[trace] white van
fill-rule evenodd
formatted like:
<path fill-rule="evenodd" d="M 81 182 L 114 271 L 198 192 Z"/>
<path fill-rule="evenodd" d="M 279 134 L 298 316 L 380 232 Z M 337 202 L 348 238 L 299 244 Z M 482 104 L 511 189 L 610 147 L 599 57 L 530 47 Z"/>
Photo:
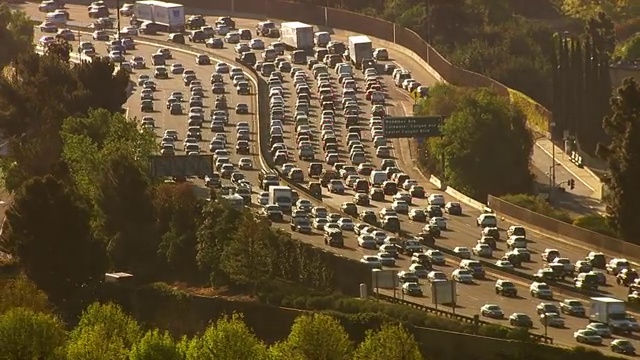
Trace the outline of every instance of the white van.
<path fill-rule="evenodd" d="M 46 14 L 46 21 L 48 21 L 52 22 L 57 25 L 66 25 L 67 23 L 67 18 L 66 14 L 59 12 L 52 12 Z"/>
<path fill-rule="evenodd" d="M 370 177 L 370 183 L 374 185 L 382 185 L 386 180 L 387 182 L 387 172 L 385 171 L 375 170 L 371 172 Z"/>

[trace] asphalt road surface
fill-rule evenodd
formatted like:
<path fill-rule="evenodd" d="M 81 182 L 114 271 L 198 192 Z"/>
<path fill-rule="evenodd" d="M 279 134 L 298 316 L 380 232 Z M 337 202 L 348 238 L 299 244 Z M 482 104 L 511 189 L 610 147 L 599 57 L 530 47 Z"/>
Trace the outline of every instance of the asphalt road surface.
<path fill-rule="evenodd" d="M 496 277 L 505 278 L 509 276 L 489 273 L 486 280 L 478 281 L 471 285 L 458 284 L 458 313 L 470 315 L 478 314 L 481 306 L 487 303 L 498 304 L 507 315 L 516 312 L 525 312 L 534 319 L 535 332 L 545 332 L 537 320 L 535 308 L 541 301 L 530 296 L 527 283 L 521 278 L 509 279 L 516 282 L 520 296 L 516 298 L 506 298 L 495 294 L 494 285 Z M 252 83 L 252 96 L 237 96 L 229 82 L 229 77 L 225 76 L 228 102 L 232 107 L 239 102 L 249 104 L 250 115 L 236 115 L 231 111 L 230 122 L 226 129 L 230 142 L 229 151 L 235 165 L 239 159 L 233 148 L 234 127 L 240 120 L 249 122 L 251 129 L 251 154 L 254 170 L 243 172 L 257 190 L 257 170 L 260 166 L 257 143 L 256 86 Z M 178 75 L 166 80 L 156 80 L 158 87 L 154 94 L 155 112 L 151 114 L 156 122 L 156 133 L 161 136 L 165 129 L 176 129 L 181 138 L 177 143 L 179 149 L 186 130 L 186 115 L 171 115 L 166 109 L 165 102 L 168 95 L 175 90 L 189 93 Z M 475 222 L 479 211 L 465 206 L 463 216 L 447 216 L 448 229 L 438 241 L 439 245 L 449 248 L 460 246 L 473 247 L 480 237 L 480 231 Z M 575 261 L 583 258 L 590 250 L 583 244 L 572 244 L 532 234 L 528 238 L 533 262 L 524 264 L 523 272 L 531 273 L 543 266 L 540 255 L 546 248 L 557 248 L 563 256 Z M 209 78 L 217 61 L 223 61 L 233 66 L 240 66 L 232 61 L 234 54 L 233 47 L 226 44 L 223 50 L 211 50 L 212 66 L 195 65 L 195 54 L 206 51 L 203 45 L 193 45 L 193 53 L 173 50 L 174 59 L 168 63 L 182 62 L 186 69 L 193 69 L 208 91 Z M 391 143 L 400 168 L 427 189 L 429 193 L 441 193 L 423 178 L 414 167 L 411 154 L 404 141 L 395 140 Z M 397 89 L 388 75 L 383 77 L 388 96 L 387 112 L 398 117 L 411 112 L 411 101 L 404 90 Z M 588 320 L 565 316 L 566 325 L 565 329 L 548 328 L 548 334 L 559 344 L 571 346 L 575 345 L 572 335 L 575 330 L 583 328 Z M 414 61 L 399 52 L 389 49 L 393 61 L 412 71 L 414 77 L 424 85 L 433 85 L 436 81 Z M 355 235 L 347 234 L 344 249 L 329 248 L 329 250 L 354 259 L 360 259 L 363 255 L 376 253 L 358 247 Z M 133 55 L 143 56 L 150 68 L 152 54 L 165 44 L 144 45 L 140 39 L 136 49 L 127 55 L 127 60 Z M 338 207 L 344 202 L 351 201 L 353 193 L 349 191 L 344 195 L 328 194 L 325 188 L 323 201 L 327 206 Z M 139 111 L 140 97 L 139 88 L 135 90 L 127 104 L 130 117 L 140 120 L 144 114 Z M 84 6 L 67 5 L 74 23 L 86 24 L 90 22 Z M 614 278 L 608 277 L 609 286 L 604 288 L 609 296 L 626 299 L 626 288 L 615 285 Z M 411 221 L 401 214 L 402 230 L 416 234 L 425 224 Z M 325 247 L 321 233 L 316 231 L 311 235 L 295 234 L 302 241 Z M 20 6 L 34 19 L 42 19 L 45 15 L 38 12 L 36 3 Z M 368 132 L 363 132 L 368 157 L 377 166 L 380 162 L 373 153 Z M 256 20 L 235 18 L 238 28 L 255 29 Z M 212 134 L 204 125 L 204 139 L 200 144 L 204 153 L 208 152 L 208 143 Z M 376 211 L 390 205 L 389 196 L 385 202 L 373 202 L 369 208 Z M 290 121 L 286 126 L 288 147 L 295 149 L 291 136 L 293 131 Z M 409 261 L 402 257 L 397 263 L 397 270 L 408 269 Z M 140 74 L 152 74 L 152 69 L 136 70 L 132 75 L 134 82 Z M 332 39 L 347 42 L 343 32 L 335 30 Z M 205 99 L 206 112 L 211 107 L 214 98 L 210 91 Z M 555 291 L 554 301 L 577 297 L 572 295 L 566 296 Z M 499 243 L 499 249 L 494 254 L 495 258 L 500 258 L 505 248 L 505 243 Z M 431 306 L 431 299 L 427 297 L 410 299 Z M 426 200 L 414 199 L 413 207 L 426 207 Z M 435 267 L 450 275 L 455 266 Z M 94 41 L 97 50 L 104 54 L 105 46 Z M 290 111 L 295 101 L 288 95 L 288 110 Z M 499 224 L 501 229 L 507 229 L 511 224 L 504 221 Z M 306 173 L 308 162 L 297 162 Z M 316 156 L 319 160 L 323 154 L 316 144 Z M 630 338 L 638 345 L 638 337 L 634 335 Z M 449 264 L 456 264 L 458 259 L 449 259 Z M 504 324 L 508 321 L 484 319 Z M 363 104 L 360 108 L 368 112 L 369 107 Z M 446 201 L 457 201 L 445 194 Z M 370 113 L 364 113 L 361 118 L 368 119 Z M 157 39 L 164 40 L 166 35 L 157 35 Z M 286 82 L 287 89 L 291 94 L 291 84 Z M 276 225 L 288 230 L 288 224 Z M 429 294 L 428 286 L 424 287 L 424 294 Z M 358 83 L 362 89 L 363 84 L 361 77 Z M 208 24 L 216 20 L 208 17 Z M 359 100 L 363 101 L 363 94 L 359 93 Z M 601 346 L 602 351 L 608 351 L 606 346 Z M 88 34 L 80 40 L 89 40 Z M 316 120 L 315 131 L 319 131 Z M 145 38 L 144 42 L 154 42 Z M 345 143 L 340 143 L 342 151 Z M 312 92 L 318 89 L 313 85 Z M 318 101 L 311 101 L 316 106 Z M 264 39 L 267 44 L 271 41 Z"/>

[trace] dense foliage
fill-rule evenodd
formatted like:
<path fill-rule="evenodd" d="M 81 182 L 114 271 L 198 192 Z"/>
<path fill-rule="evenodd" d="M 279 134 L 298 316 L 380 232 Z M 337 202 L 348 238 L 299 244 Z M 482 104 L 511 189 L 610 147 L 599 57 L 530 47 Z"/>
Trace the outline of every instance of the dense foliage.
<path fill-rule="evenodd" d="M 527 192 L 531 190 L 533 177 L 529 169 L 529 163 L 533 145 L 533 138 L 526 126 L 523 114 L 506 99 L 486 89 L 470 89 L 453 87 L 448 85 L 437 85 L 430 90 L 430 97 L 422 102 L 423 113 L 447 116 L 442 129 L 443 136 L 439 138 L 430 138 L 426 143 L 427 162 L 432 173 L 442 173 L 442 160 L 444 156 L 444 177 L 447 184 L 472 197 L 484 202 L 489 194 L 498 195 L 509 193 Z"/>
<path fill-rule="evenodd" d="M 637 219 L 640 203 L 640 194 L 637 181 L 640 176 L 640 87 L 634 79 L 630 78 L 624 80 L 623 85 L 617 90 L 616 95 L 611 98 L 611 107 L 612 115 L 604 119 L 603 125 L 611 139 L 610 144 L 599 144 L 597 153 L 608 162 L 611 174 L 607 184 L 610 190 L 610 195 L 607 199 L 607 211 L 610 222 L 611 228 L 616 229 L 619 236 L 624 240 L 638 244 L 640 240 L 640 223 Z"/>

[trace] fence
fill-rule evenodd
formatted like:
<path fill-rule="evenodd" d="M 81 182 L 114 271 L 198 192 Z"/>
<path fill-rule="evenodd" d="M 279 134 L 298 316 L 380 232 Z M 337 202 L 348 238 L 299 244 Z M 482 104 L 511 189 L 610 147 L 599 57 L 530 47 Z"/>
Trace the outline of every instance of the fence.
<path fill-rule="evenodd" d="M 591 249 L 604 252 L 623 255 L 625 257 L 636 259 L 640 258 L 640 246 L 620 240 L 554 219 L 515 205 L 498 198 L 490 195 L 488 199 L 488 206 L 497 212 L 531 225 L 547 233 L 572 241 L 578 240 L 588 245 Z"/>
<path fill-rule="evenodd" d="M 480 320 L 478 315 L 471 317 L 433 308 L 431 307 L 405 300 L 381 294 L 377 294 L 378 298 L 390 303 L 399 304 L 430 313 L 440 317 L 446 317 L 458 321 L 479 326 L 496 325 L 485 321 Z M 539 334 L 529 333 L 529 337 L 531 341 L 553 344 L 553 338 Z"/>

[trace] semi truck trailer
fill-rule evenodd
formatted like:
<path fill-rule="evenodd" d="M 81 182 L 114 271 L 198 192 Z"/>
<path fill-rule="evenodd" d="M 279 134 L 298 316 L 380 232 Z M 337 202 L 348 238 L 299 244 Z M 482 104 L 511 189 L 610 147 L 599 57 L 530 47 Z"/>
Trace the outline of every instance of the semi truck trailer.
<path fill-rule="evenodd" d="M 138 22 L 143 22 L 148 24 L 152 24 L 156 27 L 158 31 L 173 32 L 183 32 L 185 29 L 185 15 L 184 6 L 180 4 L 151 0 L 142 0 L 136 2 L 134 8 L 134 14 Z"/>
<path fill-rule="evenodd" d="M 314 47 L 314 29 L 312 25 L 299 22 L 283 22 L 280 29 L 281 35 L 281 41 L 288 47 L 292 49 L 303 50 L 312 50 Z"/>
<path fill-rule="evenodd" d="M 373 55 L 373 49 L 371 40 L 367 36 L 361 35 L 356 36 L 352 36 L 348 38 L 348 43 L 349 55 L 353 64 L 354 64 L 357 69 L 360 69 L 362 65 L 362 61 L 366 59 L 372 59 Z"/>

